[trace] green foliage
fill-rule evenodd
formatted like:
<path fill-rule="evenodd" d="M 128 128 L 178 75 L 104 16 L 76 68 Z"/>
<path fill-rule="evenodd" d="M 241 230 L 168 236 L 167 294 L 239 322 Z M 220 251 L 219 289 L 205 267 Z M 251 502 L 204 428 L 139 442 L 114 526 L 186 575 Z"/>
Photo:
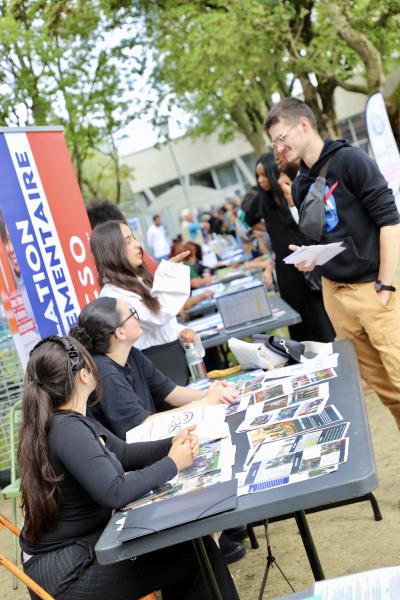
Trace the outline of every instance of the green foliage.
<path fill-rule="evenodd" d="M 106 199 L 118 204 L 123 203 L 135 204 L 135 198 L 133 193 L 129 184 L 129 179 L 132 175 L 132 170 L 125 165 L 120 165 L 116 157 L 115 150 L 110 148 L 103 153 L 99 151 L 91 152 L 83 164 L 82 191 L 85 202 L 89 202 L 96 199 Z"/>
<path fill-rule="evenodd" d="M 272 94 L 288 95 L 302 87 L 306 100 L 314 108 L 321 130 L 334 135 L 337 126 L 333 95 L 336 87 L 368 93 L 383 86 L 385 69 L 389 68 L 398 44 L 400 6 L 398 0 L 339 0 L 333 3 L 329 0 L 162 0 L 135 0 L 130 15 L 144 15 L 144 33 L 142 42 L 151 54 L 153 66 L 150 79 L 161 100 L 168 98 L 192 115 L 192 130 L 193 134 L 210 133 L 218 127 L 224 140 L 238 130 L 244 134 L 257 151 L 263 148 L 262 121 L 272 102 Z M 114 0 L 113 5 L 121 8 L 126 16 L 127 7 Z"/>
<path fill-rule="evenodd" d="M 111 145 L 111 137 L 134 117 L 134 113 L 127 99 L 127 91 L 132 85 L 132 79 L 141 67 L 121 36 L 113 36 L 112 23 L 100 8 L 99 1 L 69 0 L 4 0 L 1 6 L 0 33 L 0 116 L 2 124 L 22 126 L 33 125 L 63 125 L 80 185 L 83 179 L 83 164 L 95 148 L 104 148 Z"/>
<path fill-rule="evenodd" d="M 314 109 L 322 132 L 334 135 L 338 129 L 333 95 L 338 86 L 353 91 L 368 93 L 383 87 L 385 76 L 397 59 L 400 22 L 400 0 L 223 0 L 1 0 L 0 13 L 0 123 L 10 125 L 63 125 L 79 181 L 87 198 L 102 187 L 119 203 L 124 192 L 124 176 L 115 147 L 115 134 L 141 111 L 152 110 L 155 124 L 162 118 L 160 107 L 177 105 L 191 115 L 191 130 L 194 135 L 209 134 L 218 129 L 222 142 L 240 131 L 258 152 L 264 151 L 265 143 L 262 122 L 276 95 L 285 96 L 303 91 L 306 100 Z M 129 93 L 145 70 L 153 89 L 153 97 L 131 104 Z M 390 110 L 396 114 L 396 95 L 390 100 Z"/>

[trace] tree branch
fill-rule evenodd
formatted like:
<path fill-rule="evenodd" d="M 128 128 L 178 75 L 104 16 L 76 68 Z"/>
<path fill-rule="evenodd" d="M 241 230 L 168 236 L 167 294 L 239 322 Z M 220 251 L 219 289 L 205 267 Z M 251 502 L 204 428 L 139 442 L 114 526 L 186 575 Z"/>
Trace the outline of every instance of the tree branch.
<path fill-rule="evenodd" d="M 383 89 L 385 78 L 382 67 L 381 58 L 379 51 L 367 37 L 365 34 L 353 28 L 342 11 L 338 7 L 336 4 L 333 3 L 329 6 L 333 13 L 337 27 L 338 34 L 347 44 L 351 48 L 359 55 L 365 67 L 365 73 L 367 84 L 367 93 L 371 93 L 374 91 Z"/>
<path fill-rule="evenodd" d="M 338 86 L 347 91 L 351 92 L 364 94 L 368 95 L 368 92 L 367 85 L 364 84 L 347 81 L 342 80 L 338 79 L 340 78 L 334 77 L 334 80 L 337 85 Z"/>

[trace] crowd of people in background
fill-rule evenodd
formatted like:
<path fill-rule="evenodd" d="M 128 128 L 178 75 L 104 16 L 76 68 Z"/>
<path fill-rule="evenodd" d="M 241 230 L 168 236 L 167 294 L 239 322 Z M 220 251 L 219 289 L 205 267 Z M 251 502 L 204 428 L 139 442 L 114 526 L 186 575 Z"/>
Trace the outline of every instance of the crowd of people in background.
<path fill-rule="evenodd" d="M 146 238 L 148 248 L 157 261 L 187 252 L 188 256 L 184 261 L 190 268 L 190 282 L 192 290 L 212 284 L 215 279 L 214 274 L 219 260 L 212 248 L 212 240 L 222 237 L 243 250 L 250 259 L 241 267 L 248 268 L 257 266 L 263 268 L 263 279 L 266 286 L 279 292 L 282 298 L 300 314 L 302 322 L 289 328 L 291 338 L 298 340 L 331 341 L 334 337 L 334 331 L 323 305 L 320 279 L 317 273 L 303 273 L 284 263 L 282 259 L 290 253 L 289 244 L 305 245 L 306 241 L 298 226 L 298 212 L 291 194 L 291 186 L 298 170 L 297 165 L 286 161 L 283 155 L 272 151 L 257 158 L 255 173 L 257 185 L 251 187 L 242 197 L 238 191 L 227 197 L 223 205 L 197 210 L 186 208 L 181 211 L 181 233 L 171 240 L 159 215 L 153 215 L 153 223 L 148 229 Z"/>

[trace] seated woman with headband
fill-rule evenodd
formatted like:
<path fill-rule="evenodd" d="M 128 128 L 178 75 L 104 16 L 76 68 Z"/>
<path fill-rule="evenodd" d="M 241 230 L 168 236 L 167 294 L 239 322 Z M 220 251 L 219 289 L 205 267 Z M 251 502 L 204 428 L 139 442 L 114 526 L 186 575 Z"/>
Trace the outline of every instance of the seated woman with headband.
<path fill-rule="evenodd" d="M 228 404 L 235 399 L 236 393 L 224 382 L 214 382 L 206 393 L 198 390 L 177 385 L 167 376 L 162 373 L 144 354 L 133 345 L 142 335 L 141 323 L 135 310 L 129 307 L 125 301 L 106 297 L 95 300 L 83 308 L 76 325 L 69 334 L 78 339 L 92 355 L 102 379 L 103 389 L 103 402 L 91 407 L 92 414 L 121 439 L 125 439 L 125 435 L 128 430 L 139 425 L 155 413 L 166 409 L 183 410 L 189 406 L 223 403 Z"/>
<path fill-rule="evenodd" d="M 201 577 L 192 545 L 187 542 L 129 560 L 103 566 L 97 562 L 94 547 L 113 511 L 121 507 L 175 476 L 178 471 L 191 465 L 198 451 L 198 439 L 186 429 L 172 439 L 136 444 L 126 444 L 101 425 L 85 416 L 88 396 L 99 384 L 96 368 L 88 352 L 75 339 L 50 336 L 37 344 L 32 351 L 27 367 L 25 387 L 23 397 L 23 418 L 18 451 L 19 470 L 21 478 L 22 504 L 25 520 L 20 539 L 24 571 L 53 596 L 65 600 L 81 598 L 88 600 L 133 600 L 158 589 L 162 590 L 164 600 L 201 600 L 209 595 Z M 214 542 L 207 537 L 206 547 L 224 598 L 236 600 L 238 596 L 228 570 Z"/>

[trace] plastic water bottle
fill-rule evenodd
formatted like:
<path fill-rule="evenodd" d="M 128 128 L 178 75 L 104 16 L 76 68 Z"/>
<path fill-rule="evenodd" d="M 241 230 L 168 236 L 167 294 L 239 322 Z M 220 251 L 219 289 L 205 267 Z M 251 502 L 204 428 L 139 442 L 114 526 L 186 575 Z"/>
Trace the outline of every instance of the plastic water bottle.
<path fill-rule="evenodd" d="M 203 360 L 204 354 L 205 356 L 205 351 L 200 339 L 201 338 L 197 338 L 195 342 L 185 342 L 184 345 L 185 354 L 188 365 L 190 372 L 191 377 L 194 381 L 207 378 L 207 372 Z"/>

